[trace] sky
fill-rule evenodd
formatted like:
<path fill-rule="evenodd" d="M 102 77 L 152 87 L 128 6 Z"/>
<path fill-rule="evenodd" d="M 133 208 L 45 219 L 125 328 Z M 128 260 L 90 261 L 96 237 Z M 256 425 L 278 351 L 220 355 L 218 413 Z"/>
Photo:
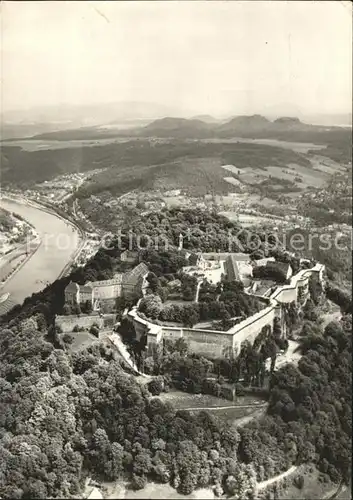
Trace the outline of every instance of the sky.
<path fill-rule="evenodd" d="M 351 111 L 352 93 L 352 8 L 349 1 L 206 1 L 74 2 L 17 2 L 5 1 L 1 3 L 1 70 L 2 75 L 1 102 L 3 111 L 41 106 L 136 101 L 163 104 L 177 110 L 181 115 L 186 113 L 222 115 L 264 113 L 343 113 Z"/>

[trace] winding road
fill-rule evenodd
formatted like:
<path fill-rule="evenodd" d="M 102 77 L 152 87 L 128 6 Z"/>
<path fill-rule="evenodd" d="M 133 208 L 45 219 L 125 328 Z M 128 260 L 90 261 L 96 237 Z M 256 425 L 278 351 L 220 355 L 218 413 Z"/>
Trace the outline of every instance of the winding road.
<path fill-rule="evenodd" d="M 256 487 L 257 491 L 264 489 L 272 484 L 277 482 L 286 477 L 290 475 L 297 470 L 298 467 L 293 465 L 289 469 L 278 475 L 266 480 L 259 483 L 258 483 Z"/>

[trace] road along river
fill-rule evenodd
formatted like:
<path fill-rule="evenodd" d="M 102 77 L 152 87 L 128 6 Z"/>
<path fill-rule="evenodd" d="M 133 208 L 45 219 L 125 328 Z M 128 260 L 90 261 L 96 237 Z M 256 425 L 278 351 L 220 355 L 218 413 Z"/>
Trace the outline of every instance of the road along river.
<path fill-rule="evenodd" d="M 41 241 L 41 245 L 25 263 L 8 281 L 1 290 L 0 295 L 10 293 L 9 300 L 16 303 L 22 303 L 25 298 L 43 289 L 50 281 L 50 283 L 57 279 L 67 265 L 75 256 L 82 242 L 82 238 L 80 232 L 72 225 L 59 216 L 35 205 L 18 200 L 4 198 L 0 198 L 0 207 L 20 215 L 31 224 L 33 225 L 38 234 Z"/>

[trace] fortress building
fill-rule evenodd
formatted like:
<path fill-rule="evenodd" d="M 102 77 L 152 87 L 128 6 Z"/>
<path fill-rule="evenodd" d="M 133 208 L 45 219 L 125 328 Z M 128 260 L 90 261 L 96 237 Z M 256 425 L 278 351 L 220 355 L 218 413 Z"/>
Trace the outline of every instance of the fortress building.
<path fill-rule="evenodd" d="M 265 308 L 240 322 L 227 331 L 223 331 L 195 328 L 186 328 L 182 326 L 168 326 L 155 323 L 151 320 L 140 317 L 138 313 L 138 305 L 134 307 L 127 313 L 127 317 L 133 324 L 138 338 L 147 336 L 147 348 L 151 355 L 157 347 L 183 337 L 188 343 L 190 351 L 211 358 L 219 358 L 223 357 L 234 358 L 240 353 L 242 343 L 247 340 L 252 344 L 265 326 L 273 329 L 275 319 L 280 320 L 282 332 L 286 332 L 285 311 L 288 304 L 293 303 L 303 306 L 309 297 L 309 278 L 315 274 L 321 284 L 324 285 L 324 265 L 317 263 L 313 268 L 303 269 L 290 278 L 291 270 L 288 266 L 283 270 L 290 281 L 288 284 L 274 286 L 267 298 L 262 299 L 267 303 Z M 234 256 L 226 255 L 226 269 L 232 279 L 239 280 L 239 264 Z"/>
<path fill-rule="evenodd" d="M 148 274 L 148 268 L 145 263 L 140 263 L 133 269 L 125 273 L 118 273 L 112 279 L 90 282 L 88 282 L 84 285 L 80 285 L 71 281 L 65 289 L 65 303 L 70 305 L 87 303 L 88 300 L 90 302 L 94 310 L 102 306 L 107 310 L 110 310 L 114 308 L 117 297 L 125 297 L 129 298 L 135 296 L 141 296 L 144 289 L 147 285 L 146 279 Z"/>

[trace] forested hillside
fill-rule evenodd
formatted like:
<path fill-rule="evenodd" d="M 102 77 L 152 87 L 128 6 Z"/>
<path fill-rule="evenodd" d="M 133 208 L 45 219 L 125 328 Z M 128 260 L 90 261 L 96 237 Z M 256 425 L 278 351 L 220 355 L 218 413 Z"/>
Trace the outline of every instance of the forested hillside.
<path fill-rule="evenodd" d="M 272 380 L 268 415 L 258 422 L 253 422 L 239 431 L 223 424 L 203 411 L 195 417 L 184 411 L 175 411 L 171 406 L 149 398 L 147 390 L 138 385 L 132 376 L 127 375 L 110 350 L 103 346 L 72 355 L 65 350 L 65 346 L 55 347 L 46 333 L 45 320 L 40 316 L 19 323 L 15 320 L 1 331 L 0 349 L 1 461 L 0 494 L 2 498 L 66 498 L 77 495 L 87 474 L 106 480 L 130 477 L 134 488 L 142 488 L 147 481 L 168 482 L 184 494 L 199 486 L 215 485 L 218 490 L 241 495 L 248 491 L 244 498 L 250 498 L 254 492 L 255 479 L 262 480 L 296 463 L 310 462 L 316 464 L 321 472 L 336 481 L 350 478 L 351 394 L 351 319 L 344 326 L 328 325 L 324 335 L 310 334 L 303 340 L 304 355 L 297 369 L 291 366 L 279 370 Z"/>
<path fill-rule="evenodd" d="M 161 175 L 166 176 L 170 183 L 178 183 L 185 187 L 194 176 L 191 160 L 204 159 L 217 159 L 219 164 L 235 163 L 239 168 L 246 167 L 262 168 L 271 165 L 283 166 L 290 163 L 306 166 L 310 165 L 308 161 L 300 155 L 289 150 L 264 145 L 239 143 L 227 144 L 182 141 L 176 139 L 155 144 L 146 139 L 118 143 L 104 144 L 93 146 L 71 147 L 33 151 L 26 151 L 17 146 L 2 146 L 2 183 L 25 186 L 46 180 L 62 174 L 109 168 L 108 172 L 95 176 L 93 183 L 81 189 L 77 195 L 82 197 L 108 189 L 113 194 L 119 194 L 135 188 L 144 189 L 151 188 Z M 213 175 L 219 182 L 223 181 L 224 171 L 216 168 Z M 184 169 L 178 175 L 178 165 L 174 162 L 188 160 Z M 207 182 L 207 174 L 205 179 L 199 178 L 200 182 Z"/>

